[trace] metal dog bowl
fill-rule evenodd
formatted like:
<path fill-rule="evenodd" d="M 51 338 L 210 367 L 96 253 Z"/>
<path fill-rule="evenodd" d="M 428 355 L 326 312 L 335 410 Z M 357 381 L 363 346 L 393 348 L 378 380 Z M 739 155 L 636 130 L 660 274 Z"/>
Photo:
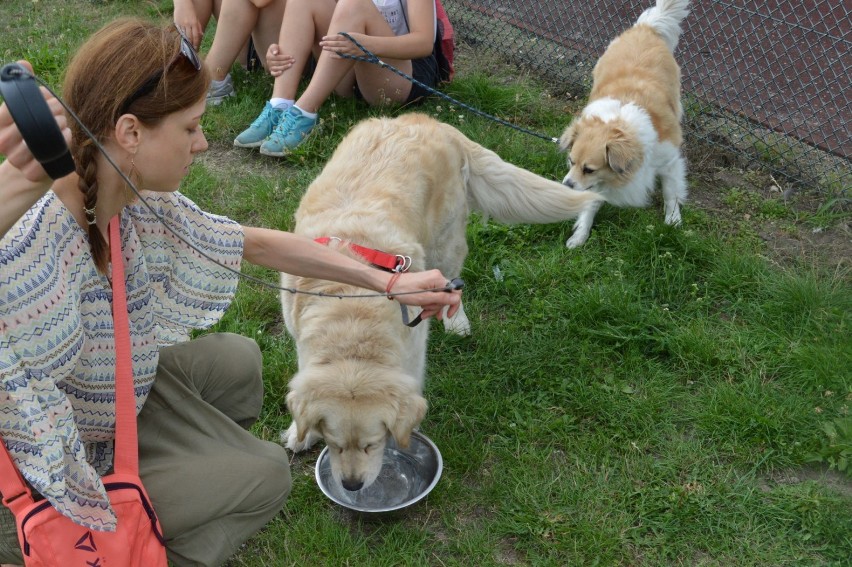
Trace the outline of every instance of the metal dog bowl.
<path fill-rule="evenodd" d="M 405 449 L 398 447 L 392 438 L 388 441 L 384 451 L 382 468 L 375 482 L 363 489 L 356 491 L 346 491 L 332 476 L 328 447 L 323 449 L 316 463 L 315 476 L 318 484 L 323 493 L 334 502 L 347 509 L 377 517 L 390 516 L 399 511 L 409 507 L 423 499 L 434 487 L 441 477 L 443 466 L 442 457 L 436 445 L 428 437 L 414 430 L 411 435 L 409 446 Z"/>

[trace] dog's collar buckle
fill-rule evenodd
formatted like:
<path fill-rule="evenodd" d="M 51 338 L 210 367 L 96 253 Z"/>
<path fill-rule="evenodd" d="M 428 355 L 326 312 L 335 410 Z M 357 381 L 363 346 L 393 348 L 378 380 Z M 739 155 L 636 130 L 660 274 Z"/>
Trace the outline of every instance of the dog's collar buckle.
<path fill-rule="evenodd" d="M 333 236 L 315 238 L 316 242 L 327 245 L 332 241 L 336 241 L 340 245 L 345 245 L 354 252 L 365 259 L 372 265 L 390 272 L 406 272 L 411 268 L 412 262 L 411 257 L 397 254 L 392 254 L 345 241 L 339 237 Z"/>
<path fill-rule="evenodd" d="M 393 269 L 394 272 L 407 272 L 410 268 L 412 264 L 412 260 L 410 256 L 395 255 L 397 264 Z"/>

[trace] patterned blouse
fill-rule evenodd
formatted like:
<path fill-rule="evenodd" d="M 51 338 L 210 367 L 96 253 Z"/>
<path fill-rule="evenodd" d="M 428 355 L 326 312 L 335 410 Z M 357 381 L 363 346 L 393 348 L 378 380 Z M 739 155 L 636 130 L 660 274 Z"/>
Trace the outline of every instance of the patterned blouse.
<path fill-rule="evenodd" d="M 110 280 L 97 272 L 89 251 L 88 236 L 54 193 L 48 192 L 0 241 L 0 435 L 25 479 L 63 514 L 92 530 L 114 530 L 115 520 L 100 478 L 112 465 L 114 430 L 114 343 Z M 188 340 L 191 330 L 206 328 L 219 321 L 237 289 L 237 276 L 198 254 L 168 230 L 143 203 L 125 207 L 121 221 L 137 412 L 141 409 L 155 379 L 159 346 Z M 180 193 L 143 192 L 143 196 L 173 230 L 221 264 L 239 271 L 243 250 L 243 229 L 230 219 L 206 213 Z"/>

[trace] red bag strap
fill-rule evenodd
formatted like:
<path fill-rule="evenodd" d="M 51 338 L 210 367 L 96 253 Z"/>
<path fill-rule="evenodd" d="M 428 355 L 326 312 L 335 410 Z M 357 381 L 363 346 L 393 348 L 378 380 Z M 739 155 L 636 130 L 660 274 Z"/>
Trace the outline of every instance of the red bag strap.
<path fill-rule="evenodd" d="M 113 298 L 113 312 L 116 358 L 116 433 L 114 469 L 116 473 L 127 473 L 138 477 L 138 453 L 137 432 L 129 324 L 126 300 L 125 280 L 118 214 L 109 223 L 111 251 Z M 32 494 L 13 461 L 4 443 L 0 440 L 0 491 L 3 495 L 2 503 L 17 515 L 19 510 L 33 503 Z"/>
<path fill-rule="evenodd" d="M 124 267 L 120 233 L 120 218 L 117 214 L 109 223 L 112 272 L 113 304 L 113 313 L 116 359 L 115 387 L 116 405 L 116 429 L 114 471 L 138 476 L 138 445 L 130 335 L 126 296 Z"/>

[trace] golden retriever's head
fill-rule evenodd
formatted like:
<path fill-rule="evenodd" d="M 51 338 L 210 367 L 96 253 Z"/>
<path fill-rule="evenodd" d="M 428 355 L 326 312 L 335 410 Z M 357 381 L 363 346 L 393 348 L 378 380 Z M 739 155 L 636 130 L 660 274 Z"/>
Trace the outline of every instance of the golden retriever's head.
<path fill-rule="evenodd" d="M 574 189 L 603 191 L 611 188 L 615 189 L 629 183 L 636 171 L 642 166 L 644 158 L 644 147 L 629 124 L 620 118 L 606 121 L 596 116 L 581 116 L 573 121 L 566 129 L 560 139 L 560 147 L 566 152 L 569 171 L 563 180 L 564 184 Z"/>
<path fill-rule="evenodd" d="M 310 430 L 323 436 L 328 447 L 333 478 L 347 490 L 354 491 L 367 487 L 374 482 L 381 470 L 385 445 L 390 434 L 401 447 L 408 446 L 412 430 L 420 424 L 427 410 L 427 403 L 421 394 L 418 380 L 395 369 L 349 361 L 342 363 L 313 365 L 298 373 L 291 381 L 287 404 L 298 429 L 298 441 L 302 442 Z"/>

